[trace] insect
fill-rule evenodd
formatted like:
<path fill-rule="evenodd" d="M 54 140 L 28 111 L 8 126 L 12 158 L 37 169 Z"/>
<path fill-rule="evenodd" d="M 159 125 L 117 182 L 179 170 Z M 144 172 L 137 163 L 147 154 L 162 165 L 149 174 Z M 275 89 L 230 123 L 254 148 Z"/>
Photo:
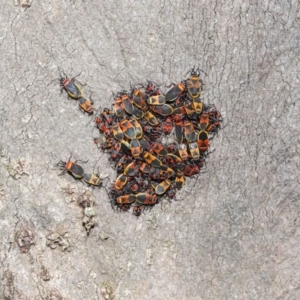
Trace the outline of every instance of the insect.
<path fill-rule="evenodd" d="M 98 122 L 96 123 L 99 130 L 104 133 L 110 131 L 110 129 L 105 122 L 101 121 L 100 122 L 96 121 Z M 100 119 L 99 117 L 98 120 Z M 107 135 L 106 136 L 107 138 Z"/>
<path fill-rule="evenodd" d="M 127 113 L 131 115 L 132 115 L 133 110 L 132 101 L 129 97 L 130 96 L 126 93 L 123 93 L 122 97 L 121 95 L 121 100 L 124 105 L 124 107 Z"/>
<path fill-rule="evenodd" d="M 161 170 L 167 173 L 168 174 L 168 178 L 170 178 L 174 176 L 175 174 L 174 170 L 171 168 L 165 165 L 161 165 L 160 170 Z"/>
<path fill-rule="evenodd" d="M 210 124 L 206 130 L 213 133 L 217 133 L 221 126 L 221 123 L 223 120 L 220 112 L 215 109 L 214 109 L 208 113 L 209 115 L 209 122 Z"/>
<path fill-rule="evenodd" d="M 190 119 L 194 120 L 198 120 L 198 116 L 192 103 L 185 103 L 184 106 L 186 113 Z"/>
<path fill-rule="evenodd" d="M 114 183 L 114 188 L 117 190 L 121 190 L 127 182 L 128 179 L 126 175 L 122 174 L 119 176 L 118 176 Z"/>
<path fill-rule="evenodd" d="M 117 204 L 121 205 L 126 204 L 130 204 L 134 202 L 135 202 L 136 198 L 136 195 L 132 194 L 128 194 L 130 195 L 125 195 L 117 197 L 116 201 L 117 203 Z"/>
<path fill-rule="evenodd" d="M 156 95 L 161 95 L 161 92 L 159 88 L 159 85 L 152 81 L 148 81 L 147 80 L 148 84 L 145 89 L 147 94 L 151 96 Z"/>
<path fill-rule="evenodd" d="M 183 116 L 180 114 L 178 114 L 174 116 L 173 120 L 175 124 L 175 138 L 179 144 L 183 142 L 183 132 L 182 128 L 183 124 Z"/>
<path fill-rule="evenodd" d="M 124 135 L 122 130 L 118 123 L 115 123 L 112 127 L 112 129 L 113 135 L 116 140 L 121 141 L 124 139 Z"/>
<path fill-rule="evenodd" d="M 150 168 L 150 165 L 144 162 L 140 165 L 140 171 L 146 174 L 149 174 L 150 170 L 151 166 Z"/>
<path fill-rule="evenodd" d="M 194 67 L 191 71 L 191 75 L 189 79 L 188 80 L 187 88 L 188 94 L 190 97 L 194 99 L 199 97 L 202 90 L 202 83 L 200 77 L 200 70 L 202 71 L 201 69 L 197 68 L 195 71 Z"/>
<path fill-rule="evenodd" d="M 201 152 L 205 152 L 208 151 L 209 146 L 209 142 L 208 135 L 207 131 L 205 131 L 201 130 L 199 133 L 198 147 Z"/>
<path fill-rule="evenodd" d="M 119 124 L 125 135 L 128 139 L 132 139 L 136 137 L 136 132 L 135 128 L 129 120 L 125 119 L 123 119 Z"/>
<path fill-rule="evenodd" d="M 139 157 L 141 155 L 142 149 L 139 141 L 135 138 L 131 140 L 130 147 L 131 153 L 134 158 Z"/>
<path fill-rule="evenodd" d="M 141 145 L 144 150 L 149 151 L 151 149 L 151 145 L 149 143 L 146 139 L 143 138 L 139 140 L 139 141 Z"/>
<path fill-rule="evenodd" d="M 130 184 L 130 188 L 132 192 L 137 193 L 139 190 L 139 186 L 134 180 L 134 182 Z"/>
<path fill-rule="evenodd" d="M 83 177 L 83 181 L 89 184 L 90 185 L 96 186 L 100 186 L 102 184 L 101 179 L 97 174 L 93 174 L 85 173 Z"/>
<path fill-rule="evenodd" d="M 133 214 L 138 217 L 140 216 L 143 210 L 143 206 L 141 205 L 137 205 L 133 206 Z"/>
<path fill-rule="evenodd" d="M 138 120 L 144 117 L 144 112 L 139 108 L 133 105 L 132 108 L 132 114 L 134 118 Z"/>
<path fill-rule="evenodd" d="M 125 115 L 124 103 L 122 101 L 121 97 L 118 97 L 114 99 L 114 105 L 113 103 L 114 110 L 117 116 L 121 118 L 123 118 Z"/>
<path fill-rule="evenodd" d="M 221 113 L 218 110 L 214 109 L 209 113 L 212 118 L 214 122 L 214 124 L 216 127 L 220 127 L 220 122 L 222 122 L 223 121 Z"/>
<path fill-rule="evenodd" d="M 88 99 L 84 97 L 80 97 L 79 100 L 79 105 L 80 107 L 83 111 L 88 113 L 89 114 L 93 114 L 94 109 L 93 106 L 93 101 Z"/>
<path fill-rule="evenodd" d="M 166 104 L 162 104 L 164 105 L 150 106 L 150 107 L 152 111 L 163 116 L 168 116 L 172 114 L 173 113 L 173 109 L 170 105 Z"/>
<path fill-rule="evenodd" d="M 137 139 L 141 139 L 143 136 L 143 131 L 142 127 L 138 121 L 134 119 L 133 119 L 129 121 L 131 122 L 131 123 L 135 129 L 136 133 L 136 137 Z"/>
<path fill-rule="evenodd" d="M 155 204 L 157 200 L 157 196 L 155 194 L 143 193 L 139 193 L 135 195 L 136 197 L 136 203 L 146 205 L 153 205 Z"/>
<path fill-rule="evenodd" d="M 147 103 L 150 105 L 159 106 L 165 104 L 166 100 L 164 96 L 160 95 L 155 95 L 157 96 L 152 96 L 147 99 Z"/>
<path fill-rule="evenodd" d="M 104 108 L 102 114 L 105 120 L 105 121 L 108 125 L 112 125 L 113 121 L 113 111 L 112 111 L 108 108 Z"/>
<path fill-rule="evenodd" d="M 180 156 L 182 160 L 187 160 L 189 156 L 188 155 L 186 144 L 182 143 L 178 145 L 178 149 L 179 155 Z"/>
<path fill-rule="evenodd" d="M 162 165 L 162 162 L 157 158 L 153 155 L 148 152 L 144 152 L 143 157 L 145 161 L 153 167 L 158 168 Z"/>
<path fill-rule="evenodd" d="M 200 118 L 199 124 L 200 130 L 204 131 L 205 130 L 206 130 L 209 125 L 209 114 L 207 113 L 202 113 L 201 117 Z"/>
<path fill-rule="evenodd" d="M 183 186 L 185 181 L 185 178 L 182 172 L 180 171 L 179 170 L 176 174 L 175 181 L 176 188 L 180 190 Z"/>
<path fill-rule="evenodd" d="M 120 151 L 121 147 L 118 147 L 117 151 L 116 149 L 111 149 L 110 155 L 110 159 L 114 161 L 115 161 L 119 160 L 122 156 L 122 153 Z"/>
<path fill-rule="evenodd" d="M 157 126 L 159 123 L 157 119 L 150 111 L 146 111 L 145 113 L 145 117 L 148 123 L 153 126 Z"/>
<path fill-rule="evenodd" d="M 83 168 L 79 165 L 75 163 L 81 160 L 77 160 L 74 162 L 71 161 L 71 155 L 67 162 L 61 161 L 57 164 L 63 171 L 59 176 L 62 175 L 67 172 L 71 173 L 74 177 L 78 179 L 82 179 L 83 178 L 85 173 Z M 88 161 L 80 161 L 85 163 Z"/>
<path fill-rule="evenodd" d="M 149 173 L 149 177 L 154 180 L 158 181 L 159 180 L 164 180 L 168 178 L 169 177 L 167 172 L 164 171 L 158 168 L 154 168 L 152 166 Z"/>
<path fill-rule="evenodd" d="M 183 124 L 184 133 L 185 137 L 188 142 L 194 142 L 196 139 L 196 133 L 192 124 L 190 121 L 185 121 Z"/>
<path fill-rule="evenodd" d="M 177 163 L 182 162 L 182 159 L 179 157 L 171 153 L 168 153 L 168 157 L 173 160 L 173 161 Z"/>
<path fill-rule="evenodd" d="M 187 114 L 186 110 L 184 106 L 180 106 L 175 108 L 174 107 L 173 114 L 176 115 L 180 115 L 178 114 L 185 115 Z"/>
<path fill-rule="evenodd" d="M 177 163 L 176 168 L 180 171 L 186 176 L 190 177 L 196 174 L 198 174 L 200 169 L 199 168 L 196 164 L 194 165 L 189 165 L 181 163 Z"/>
<path fill-rule="evenodd" d="M 182 82 L 175 85 L 167 92 L 165 96 L 166 102 L 172 102 L 176 100 L 185 90 L 185 86 Z"/>
<path fill-rule="evenodd" d="M 154 189 L 155 187 L 155 192 L 157 195 L 161 195 L 163 194 L 170 188 L 171 184 L 170 180 L 167 179 L 163 181 L 154 187 L 153 185 Z"/>
<path fill-rule="evenodd" d="M 126 167 L 129 162 L 129 160 L 127 156 L 125 155 L 123 156 L 119 159 L 119 160 L 116 165 L 116 169 L 118 173 L 123 173 Z"/>
<path fill-rule="evenodd" d="M 147 108 L 147 101 L 148 97 L 145 93 L 138 89 L 134 89 L 132 93 L 132 97 L 134 105 L 139 108 L 143 110 L 146 108 Z"/>
<path fill-rule="evenodd" d="M 173 130 L 172 119 L 173 118 L 169 117 L 162 123 L 162 128 L 163 132 L 165 135 L 169 135 L 172 131 Z"/>
<path fill-rule="evenodd" d="M 196 112 L 197 113 L 201 113 L 203 109 L 203 105 L 200 99 L 200 97 L 195 97 L 197 98 L 193 98 L 193 106 Z"/>
<path fill-rule="evenodd" d="M 200 159 L 200 154 L 198 146 L 196 142 L 192 142 L 194 143 L 190 143 L 188 144 L 189 146 L 190 153 L 193 159 L 196 160 Z"/>
<path fill-rule="evenodd" d="M 113 147 L 115 140 L 111 138 L 107 138 L 105 142 L 101 143 L 101 149 L 104 151 Z"/>
<path fill-rule="evenodd" d="M 172 199 L 175 198 L 176 192 L 174 188 L 170 187 L 167 191 L 167 194 L 168 198 Z"/>
<path fill-rule="evenodd" d="M 158 126 L 153 126 L 147 125 L 143 127 L 144 132 L 147 133 L 148 136 L 151 141 L 156 141 L 160 136 L 162 132 L 162 129 Z M 146 149 L 146 147 L 143 148 Z"/>
<path fill-rule="evenodd" d="M 125 154 L 129 156 L 131 155 L 131 150 L 130 145 L 127 141 L 123 140 L 121 142 L 121 148 L 124 153 Z"/>
<path fill-rule="evenodd" d="M 132 177 L 136 176 L 138 174 L 140 167 L 140 165 L 136 162 L 134 161 L 132 162 L 128 165 L 126 167 L 124 171 L 124 175 Z"/>
<path fill-rule="evenodd" d="M 61 74 L 60 83 L 63 89 L 65 89 L 68 94 L 69 97 L 76 100 L 82 97 L 82 93 L 81 89 L 75 82 L 75 78 L 79 76 L 81 73 L 80 71 L 80 73 L 72 78 L 68 78 L 66 74 L 64 74 L 65 76 L 64 78 Z"/>
<path fill-rule="evenodd" d="M 157 155 L 164 156 L 168 155 L 168 152 L 167 151 L 160 143 L 154 142 L 150 150 L 150 152 L 153 152 L 151 153 L 155 152 Z"/>

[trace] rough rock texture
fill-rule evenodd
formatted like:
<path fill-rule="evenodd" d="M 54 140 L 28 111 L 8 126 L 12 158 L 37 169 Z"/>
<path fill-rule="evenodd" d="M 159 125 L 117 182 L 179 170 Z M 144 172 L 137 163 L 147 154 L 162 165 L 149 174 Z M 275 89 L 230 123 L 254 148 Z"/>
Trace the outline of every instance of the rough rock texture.
<path fill-rule="evenodd" d="M 157 299 L 300 299 L 300 235 L 299 139 L 300 133 L 299 52 L 300 18 L 298 1 L 231 1 L 83 1 L 35 1 L 14 1 L 2 1 L 0 13 L 1 84 L 0 135 L 0 299 Z M 71 76 L 82 72 L 79 79 L 86 84 L 84 91 L 88 97 L 91 93 L 97 108 L 110 106 L 112 92 L 129 88 L 129 84 L 150 79 L 163 84 L 180 81 L 195 63 L 209 74 L 202 77 L 205 84 L 202 99 L 207 103 L 215 103 L 224 115 L 227 126 L 211 144 L 217 150 L 209 156 L 207 172 L 196 178 L 188 180 L 185 188 L 172 203 L 165 201 L 137 219 L 130 213 L 118 213 L 112 210 L 105 190 L 88 188 L 67 174 L 61 177 L 55 165 L 60 159 L 67 160 L 71 151 L 75 159 L 89 160 L 84 169 L 110 174 L 110 182 L 116 177 L 105 155 L 101 155 L 93 143 L 93 119 L 79 111 L 77 102 L 60 93 L 58 66 Z M 84 220 L 83 201 L 92 201 L 96 216 L 90 211 Z M 84 225 L 96 223 L 87 236 Z"/>

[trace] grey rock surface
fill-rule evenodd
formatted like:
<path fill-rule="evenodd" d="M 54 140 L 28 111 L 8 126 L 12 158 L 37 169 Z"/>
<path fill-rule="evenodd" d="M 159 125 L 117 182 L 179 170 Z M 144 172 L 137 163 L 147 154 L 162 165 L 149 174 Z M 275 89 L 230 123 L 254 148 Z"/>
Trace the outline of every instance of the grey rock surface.
<path fill-rule="evenodd" d="M 0 135 L 0 299 L 192 299 L 300 299 L 300 245 L 299 130 L 300 126 L 299 59 L 300 18 L 298 1 L 161 1 L 31 1 L 2 1 L 0 13 L 1 84 Z M 116 177 L 106 157 L 93 145 L 93 119 L 79 111 L 77 102 L 60 93 L 58 66 L 71 76 L 81 73 L 79 80 L 87 84 L 83 87 L 85 95 L 92 95 L 97 108 L 111 106 L 113 92 L 129 88 L 130 84 L 150 79 L 165 85 L 180 81 L 195 63 L 205 70 L 203 98 L 204 103 L 213 103 L 221 110 L 227 125 L 211 143 L 216 150 L 208 157 L 207 171 L 197 178 L 188 179 L 184 189 L 172 203 L 165 201 L 137 219 L 130 213 L 113 212 L 105 190 L 88 188 L 68 175 L 60 176 L 55 164 L 61 159 L 66 160 L 72 151 L 74 159 L 89 160 L 84 167 L 92 172 L 98 170 L 108 174 L 111 182 Z M 83 201 L 91 201 L 96 214 L 83 210 Z M 88 236 L 85 227 L 95 223 Z"/>

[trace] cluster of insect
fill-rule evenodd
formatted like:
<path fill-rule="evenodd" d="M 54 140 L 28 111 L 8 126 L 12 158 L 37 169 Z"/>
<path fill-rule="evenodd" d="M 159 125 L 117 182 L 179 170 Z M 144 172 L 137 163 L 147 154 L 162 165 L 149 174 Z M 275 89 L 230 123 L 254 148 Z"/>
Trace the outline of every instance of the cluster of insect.
<path fill-rule="evenodd" d="M 132 207 L 134 215 L 139 216 L 145 209 L 152 208 L 164 196 L 174 200 L 177 190 L 181 190 L 185 182 L 185 177 L 197 176 L 205 165 L 205 160 L 209 153 L 210 141 L 218 132 L 221 128 L 222 118 L 221 113 L 212 105 L 206 105 L 200 99 L 203 84 L 200 78 L 201 69 L 193 67 L 188 78 L 172 86 L 166 93 L 162 92 L 159 85 L 149 80 L 146 84 L 137 84 L 131 87 L 130 91 L 121 91 L 115 95 L 112 109 L 104 108 L 102 112 L 96 116 L 95 123 L 104 138 L 102 142 L 95 140 L 101 149 L 108 154 L 113 166 L 119 175 L 108 191 L 113 206 L 127 212 Z M 71 98 L 79 99 L 81 108 L 89 114 L 94 111 L 91 101 L 83 97 L 80 87 L 76 82 L 75 78 L 61 78 L 61 84 Z M 60 162 L 60 166 L 78 178 L 78 165 L 69 161 L 67 162 Z M 91 178 L 96 174 L 90 174 L 85 180 L 84 172 L 80 172 L 86 182 L 93 185 Z"/>

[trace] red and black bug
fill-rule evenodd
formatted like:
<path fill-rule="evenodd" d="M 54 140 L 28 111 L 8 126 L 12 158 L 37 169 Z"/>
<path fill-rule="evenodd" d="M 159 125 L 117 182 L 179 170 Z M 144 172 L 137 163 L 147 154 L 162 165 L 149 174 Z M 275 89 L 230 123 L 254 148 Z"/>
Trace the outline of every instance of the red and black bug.
<path fill-rule="evenodd" d="M 116 140 L 121 141 L 124 139 L 124 135 L 122 130 L 118 123 L 115 123 L 112 127 L 112 129 L 113 135 Z"/>
<path fill-rule="evenodd" d="M 88 113 L 89 114 L 93 114 L 94 109 L 93 106 L 93 101 L 88 99 L 84 97 L 80 97 L 82 98 L 79 98 L 79 105 L 80 107 L 83 111 Z"/>
<path fill-rule="evenodd" d="M 188 94 L 191 98 L 195 99 L 199 97 L 202 90 L 202 82 L 200 78 L 200 71 L 206 73 L 199 68 L 195 69 L 194 68 L 191 70 L 191 74 L 190 77 L 187 81 L 187 90 Z"/>
<path fill-rule="evenodd" d="M 138 217 L 140 216 L 144 208 L 142 205 L 134 205 L 133 208 L 133 214 Z"/>
<path fill-rule="evenodd" d="M 155 186 L 152 186 L 155 188 L 155 192 L 157 195 L 161 195 L 163 194 L 170 188 L 171 184 L 170 180 L 167 179 L 163 181 Z"/>
<path fill-rule="evenodd" d="M 202 113 L 202 115 L 200 117 L 199 126 L 201 131 L 205 131 L 209 125 L 209 114 L 207 113 Z"/>
<path fill-rule="evenodd" d="M 134 119 L 131 119 L 130 121 L 134 128 L 135 128 L 136 136 L 137 139 L 141 139 L 143 136 L 143 131 L 142 127 L 138 121 Z"/>
<path fill-rule="evenodd" d="M 176 186 L 176 188 L 180 190 L 183 186 L 185 182 L 185 178 L 182 172 L 180 171 L 179 170 L 176 174 L 175 182 Z"/>
<path fill-rule="evenodd" d="M 142 110 L 148 109 L 147 108 L 147 101 L 148 97 L 145 93 L 138 89 L 133 89 L 132 96 L 133 103 L 134 105 Z"/>
<path fill-rule="evenodd" d="M 162 116 L 168 116 L 172 114 L 173 113 L 173 109 L 172 106 L 171 106 L 167 104 L 162 104 L 164 105 L 150 106 L 150 107 L 152 111 Z"/>
<path fill-rule="evenodd" d="M 138 173 L 140 169 L 140 164 L 136 162 L 138 161 L 134 161 L 132 162 L 128 165 L 126 167 L 124 171 L 124 175 L 132 177 L 135 177 Z"/>
<path fill-rule="evenodd" d="M 145 151 L 143 155 L 143 159 L 150 165 L 153 167 L 158 168 L 162 165 L 161 161 L 156 157 L 148 152 Z"/>
<path fill-rule="evenodd" d="M 117 204 L 121 205 L 126 204 L 130 204 L 134 202 L 135 202 L 136 198 L 137 197 L 133 194 L 129 194 L 131 195 L 125 195 L 117 197 L 116 201 L 117 203 Z"/>
<path fill-rule="evenodd" d="M 121 97 L 120 97 L 125 109 L 127 113 L 131 115 L 133 111 L 133 107 L 132 102 L 134 102 L 130 99 L 128 94 L 122 92 L 122 93 Z"/>
<path fill-rule="evenodd" d="M 193 106 L 196 112 L 197 114 L 198 112 L 198 114 L 202 112 L 203 108 L 203 104 L 200 99 L 200 97 L 195 97 L 197 98 L 193 98 Z"/>
<path fill-rule="evenodd" d="M 130 143 L 124 140 L 122 140 L 121 143 L 121 149 L 125 155 L 130 156 L 132 155 L 130 145 Z"/>
<path fill-rule="evenodd" d="M 187 160 L 189 157 L 187 150 L 186 144 L 182 143 L 178 145 L 178 150 L 179 156 L 180 156 L 182 160 Z"/>
<path fill-rule="evenodd" d="M 139 193 L 135 195 L 136 197 L 136 203 L 144 205 L 153 205 L 155 204 L 157 200 L 157 196 L 155 194 L 143 193 Z"/>
<path fill-rule="evenodd" d="M 145 88 L 146 93 L 150 96 L 160 95 L 162 94 L 159 88 L 159 85 L 156 83 L 152 81 L 148 81 L 148 83 L 146 87 Z"/>
<path fill-rule="evenodd" d="M 93 174 L 85 173 L 83 177 L 83 181 L 90 185 L 95 186 L 100 186 L 102 184 L 101 179 L 98 174 Z"/>
<path fill-rule="evenodd" d="M 178 97 L 182 95 L 182 94 L 185 90 L 185 86 L 182 82 L 175 85 L 166 93 L 165 98 L 166 102 L 171 102 L 175 101 Z"/>
<path fill-rule="evenodd" d="M 122 174 L 115 180 L 114 184 L 114 188 L 117 190 L 121 190 L 124 187 L 127 182 L 128 178 L 126 175 Z"/>
<path fill-rule="evenodd" d="M 180 114 L 178 114 L 174 116 L 173 120 L 175 124 L 175 132 L 174 130 L 175 135 L 175 139 L 176 139 L 178 143 L 182 143 L 183 141 L 183 116 Z"/>
<path fill-rule="evenodd" d="M 114 99 L 114 103 L 113 105 L 115 113 L 118 117 L 123 118 L 125 115 L 125 111 L 124 104 L 121 98 L 122 97 L 118 97 Z"/>
<path fill-rule="evenodd" d="M 196 133 L 192 124 L 190 121 L 185 121 L 183 124 L 184 133 L 185 137 L 188 142 L 194 142 L 196 139 Z"/>
<path fill-rule="evenodd" d="M 156 96 L 152 96 L 147 99 L 147 102 L 149 105 L 160 106 L 164 104 L 165 104 L 166 100 L 164 96 L 162 95 L 154 95 Z"/>
<path fill-rule="evenodd" d="M 81 160 L 77 160 L 74 162 L 71 161 L 71 155 L 67 162 L 61 161 L 56 165 L 62 169 L 63 169 L 62 173 L 58 175 L 62 175 L 67 172 L 71 173 L 76 179 L 81 179 L 83 178 L 85 173 L 83 168 L 80 165 L 76 164 L 76 163 Z M 85 163 L 88 161 L 80 161 Z"/>
<path fill-rule="evenodd" d="M 77 99 L 76 100 L 82 97 L 82 92 L 80 86 L 75 83 L 76 79 L 75 78 L 79 76 L 81 73 L 80 71 L 80 73 L 72 78 L 68 78 L 66 74 L 64 74 L 65 76 L 64 78 L 61 74 L 60 82 L 62 89 L 66 89 L 64 90 L 69 94 L 67 95 L 73 99 Z"/>
<path fill-rule="evenodd" d="M 201 130 L 199 133 L 198 139 L 199 137 L 198 143 L 198 147 L 201 152 L 207 152 L 209 147 L 209 140 L 207 131 L 205 131 Z"/>
<path fill-rule="evenodd" d="M 149 174 L 149 178 L 151 178 L 153 180 L 157 181 L 164 180 L 169 178 L 169 174 L 165 171 L 162 170 L 158 168 L 155 168 L 151 167 Z"/>
<path fill-rule="evenodd" d="M 199 173 L 200 169 L 196 164 L 192 165 L 189 165 L 181 163 L 177 163 L 176 166 L 176 168 L 180 171 L 186 176 L 190 177 L 194 175 Z"/>
<path fill-rule="evenodd" d="M 171 133 L 173 129 L 173 124 L 172 119 L 173 118 L 169 117 L 162 123 L 162 130 L 165 135 L 167 135 L 171 134 Z"/>
<path fill-rule="evenodd" d="M 130 148 L 132 156 L 135 158 L 139 157 L 141 155 L 142 149 L 140 142 L 135 138 L 131 140 L 130 144 Z"/>
<path fill-rule="evenodd" d="M 119 124 L 126 137 L 129 139 L 134 139 L 136 136 L 136 132 L 135 128 L 129 120 L 125 119 L 123 119 Z"/>
<path fill-rule="evenodd" d="M 167 151 L 160 143 L 154 142 L 151 147 L 150 150 L 150 152 L 154 153 L 160 156 L 164 156 L 168 155 L 168 152 Z"/>
<path fill-rule="evenodd" d="M 108 125 L 112 125 L 113 121 L 113 111 L 112 111 L 108 108 L 104 108 L 102 114 L 105 120 L 105 121 Z"/>
<path fill-rule="evenodd" d="M 157 119 L 150 111 L 146 111 L 145 113 L 145 117 L 147 121 L 150 125 L 155 126 L 159 125 L 159 123 Z"/>

